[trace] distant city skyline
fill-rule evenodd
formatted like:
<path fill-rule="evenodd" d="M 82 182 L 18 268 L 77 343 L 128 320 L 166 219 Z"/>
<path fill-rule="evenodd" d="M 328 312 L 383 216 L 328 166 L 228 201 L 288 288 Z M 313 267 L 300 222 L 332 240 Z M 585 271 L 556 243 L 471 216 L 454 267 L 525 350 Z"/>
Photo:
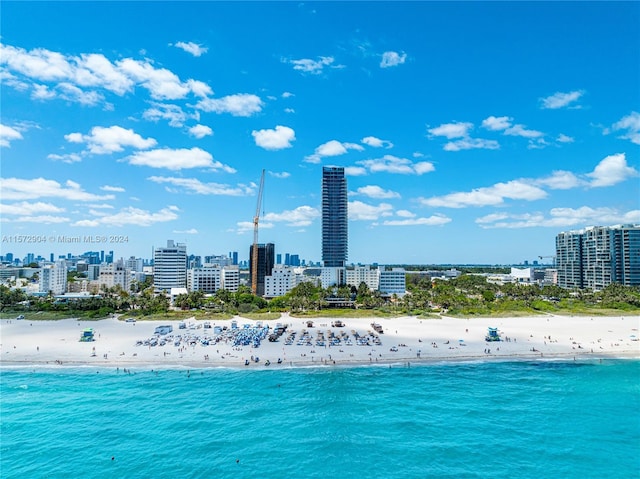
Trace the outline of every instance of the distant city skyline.
<path fill-rule="evenodd" d="M 275 244 L 276 252 L 296 254 L 307 261 L 322 262 L 322 168 L 329 166 L 344 168 L 348 186 L 348 264 L 518 264 L 554 254 L 557 233 L 585 227 L 640 223 L 640 41 L 640 5 L 636 2 L 84 2 L 6 2 L 2 4 L 0 147 L 2 166 L 0 182 L 0 254 L 13 253 L 15 257 L 113 250 L 116 257 L 149 257 L 169 239 L 186 244 L 188 253 L 207 255 L 239 251 L 244 259 L 251 245 L 257 192 L 262 168 L 266 173 L 259 242 Z"/>

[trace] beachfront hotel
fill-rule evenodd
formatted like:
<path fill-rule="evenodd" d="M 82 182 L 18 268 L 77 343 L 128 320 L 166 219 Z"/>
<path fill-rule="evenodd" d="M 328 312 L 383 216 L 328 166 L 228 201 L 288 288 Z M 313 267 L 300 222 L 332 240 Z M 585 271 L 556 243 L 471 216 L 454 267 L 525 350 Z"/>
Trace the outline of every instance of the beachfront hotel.
<path fill-rule="evenodd" d="M 347 184 L 343 167 L 323 167 L 322 186 L 322 259 L 325 268 L 343 268 L 346 264 L 348 252 L 348 215 Z"/>
<path fill-rule="evenodd" d="M 156 292 L 170 292 L 172 288 L 186 288 L 187 272 L 187 258 L 186 245 L 181 243 L 176 243 L 172 240 L 167 240 L 167 246 L 155 248 L 154 253 L 154 267 L 153 271 L 154 277 L 154 288 Z"/>
<path fill-rule="evenodd" d="M 608 227 L 594 226 L 579 230 L 563 232 L 556 236 L 556 255 L 557 283 L 560 287 L 600 290 L 612 283 L 618 283 L 627 286 L 640 286 L 640 225 L 618 225 Z"/>

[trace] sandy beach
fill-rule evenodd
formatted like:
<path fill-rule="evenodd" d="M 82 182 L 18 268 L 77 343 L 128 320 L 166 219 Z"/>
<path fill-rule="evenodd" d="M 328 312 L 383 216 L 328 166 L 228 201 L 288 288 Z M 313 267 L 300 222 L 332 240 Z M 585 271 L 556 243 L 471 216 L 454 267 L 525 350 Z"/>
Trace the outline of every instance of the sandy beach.
<path fill-rule="evenodd" d="M 624 357 L 640 359 L 640 316 L 590 317 L 546 316 L 506 318 L 460 318 L 421 319 L 410 317 L 382 319 L 363 318 L 343 319 L 344 327 L 332 326 L 333 319 L 314 318 L 314 328 L 307 327 L 307 321 L 284 314 L 279 320 L 258 322 L 236 317 L 238 330 L 232 330 L 230 321 L 210 321 L 211 328 L 205 328 L 205 320 L 186 320 L 186 329 L 179 329 L 179 321 L 155 322 L 126 322 L 121 320 L 79 321 L 75 319 L 52 321 L 36 321 L 9 319 L 0 320 L 0 365 L 5 367 L 33 365 L 74 366 L 92 365 L 104 367 L 136 368 L 207 367 L 272 368 L 311 366 L 337 366 L 378 363 L 395 364 L 456 360 L 461 361 L 488 360 L 576 359 Z M 279 322 L 287 330 L 274 343 L 264 337 L 257 348 L 255 340 L 246 345 L 237 344 L 239 331 L 254 332 L 269 326 L 269 335 Z M 488 327 L 498 328 L 500 342 L 486 342 Z M 81 342 L 80 337 L 84 328 L 93 328 L 95 341 Z M 153 334 L 159 325 L 170 325 L 173 329 L 170 333 L 160 336 Z M 380 324 L 383 333 L 375 332 L 372 323 Z M 217 327 L 227 329 L 216 333 Z"/>

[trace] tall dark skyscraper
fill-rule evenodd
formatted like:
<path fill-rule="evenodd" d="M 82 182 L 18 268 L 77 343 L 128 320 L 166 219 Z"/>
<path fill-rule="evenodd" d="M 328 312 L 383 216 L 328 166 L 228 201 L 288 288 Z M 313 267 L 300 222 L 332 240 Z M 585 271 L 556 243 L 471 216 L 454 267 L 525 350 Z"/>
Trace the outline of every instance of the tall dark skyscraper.
<path fill-rule="evenodd" d="M 265 286 L 265 276 L 271 276 L 273 270 L 275 258 L 275 246 L 272 242 L 265 244 L 258 244 L 257 273 L 257 296 L 264 296 Z M 249 254 L 250 254 L 249 269 L 249 278 L 251 278 L 254 265 L 251 259 L 253 256 L 253 249 L 254 245 L 251 244 Z"/>
<path fill-rule="evenodd" d="M 347 185 L 343 167 L 323 167 L 322 190 L 322 258 L 325 267 L 342 267 L 346 264 L 348 253 L 348 214 Z"/>

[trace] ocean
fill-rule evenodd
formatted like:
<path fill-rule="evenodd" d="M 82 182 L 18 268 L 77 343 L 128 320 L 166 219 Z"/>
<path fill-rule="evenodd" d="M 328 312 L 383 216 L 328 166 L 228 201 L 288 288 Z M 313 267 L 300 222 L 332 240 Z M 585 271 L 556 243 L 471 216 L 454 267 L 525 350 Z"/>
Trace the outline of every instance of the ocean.
<path fill-rule="evenodd" d="M 0 476 L 5 479 L 24 478 L 324 478 L 640 478 L 640 360 L 598 360 L 586 362 L 558 361 L 461 363 L 325 368 L 248 370 L 218 369 L 186 370 L 116 369 L 77 368 L 1 369 Z"/>

